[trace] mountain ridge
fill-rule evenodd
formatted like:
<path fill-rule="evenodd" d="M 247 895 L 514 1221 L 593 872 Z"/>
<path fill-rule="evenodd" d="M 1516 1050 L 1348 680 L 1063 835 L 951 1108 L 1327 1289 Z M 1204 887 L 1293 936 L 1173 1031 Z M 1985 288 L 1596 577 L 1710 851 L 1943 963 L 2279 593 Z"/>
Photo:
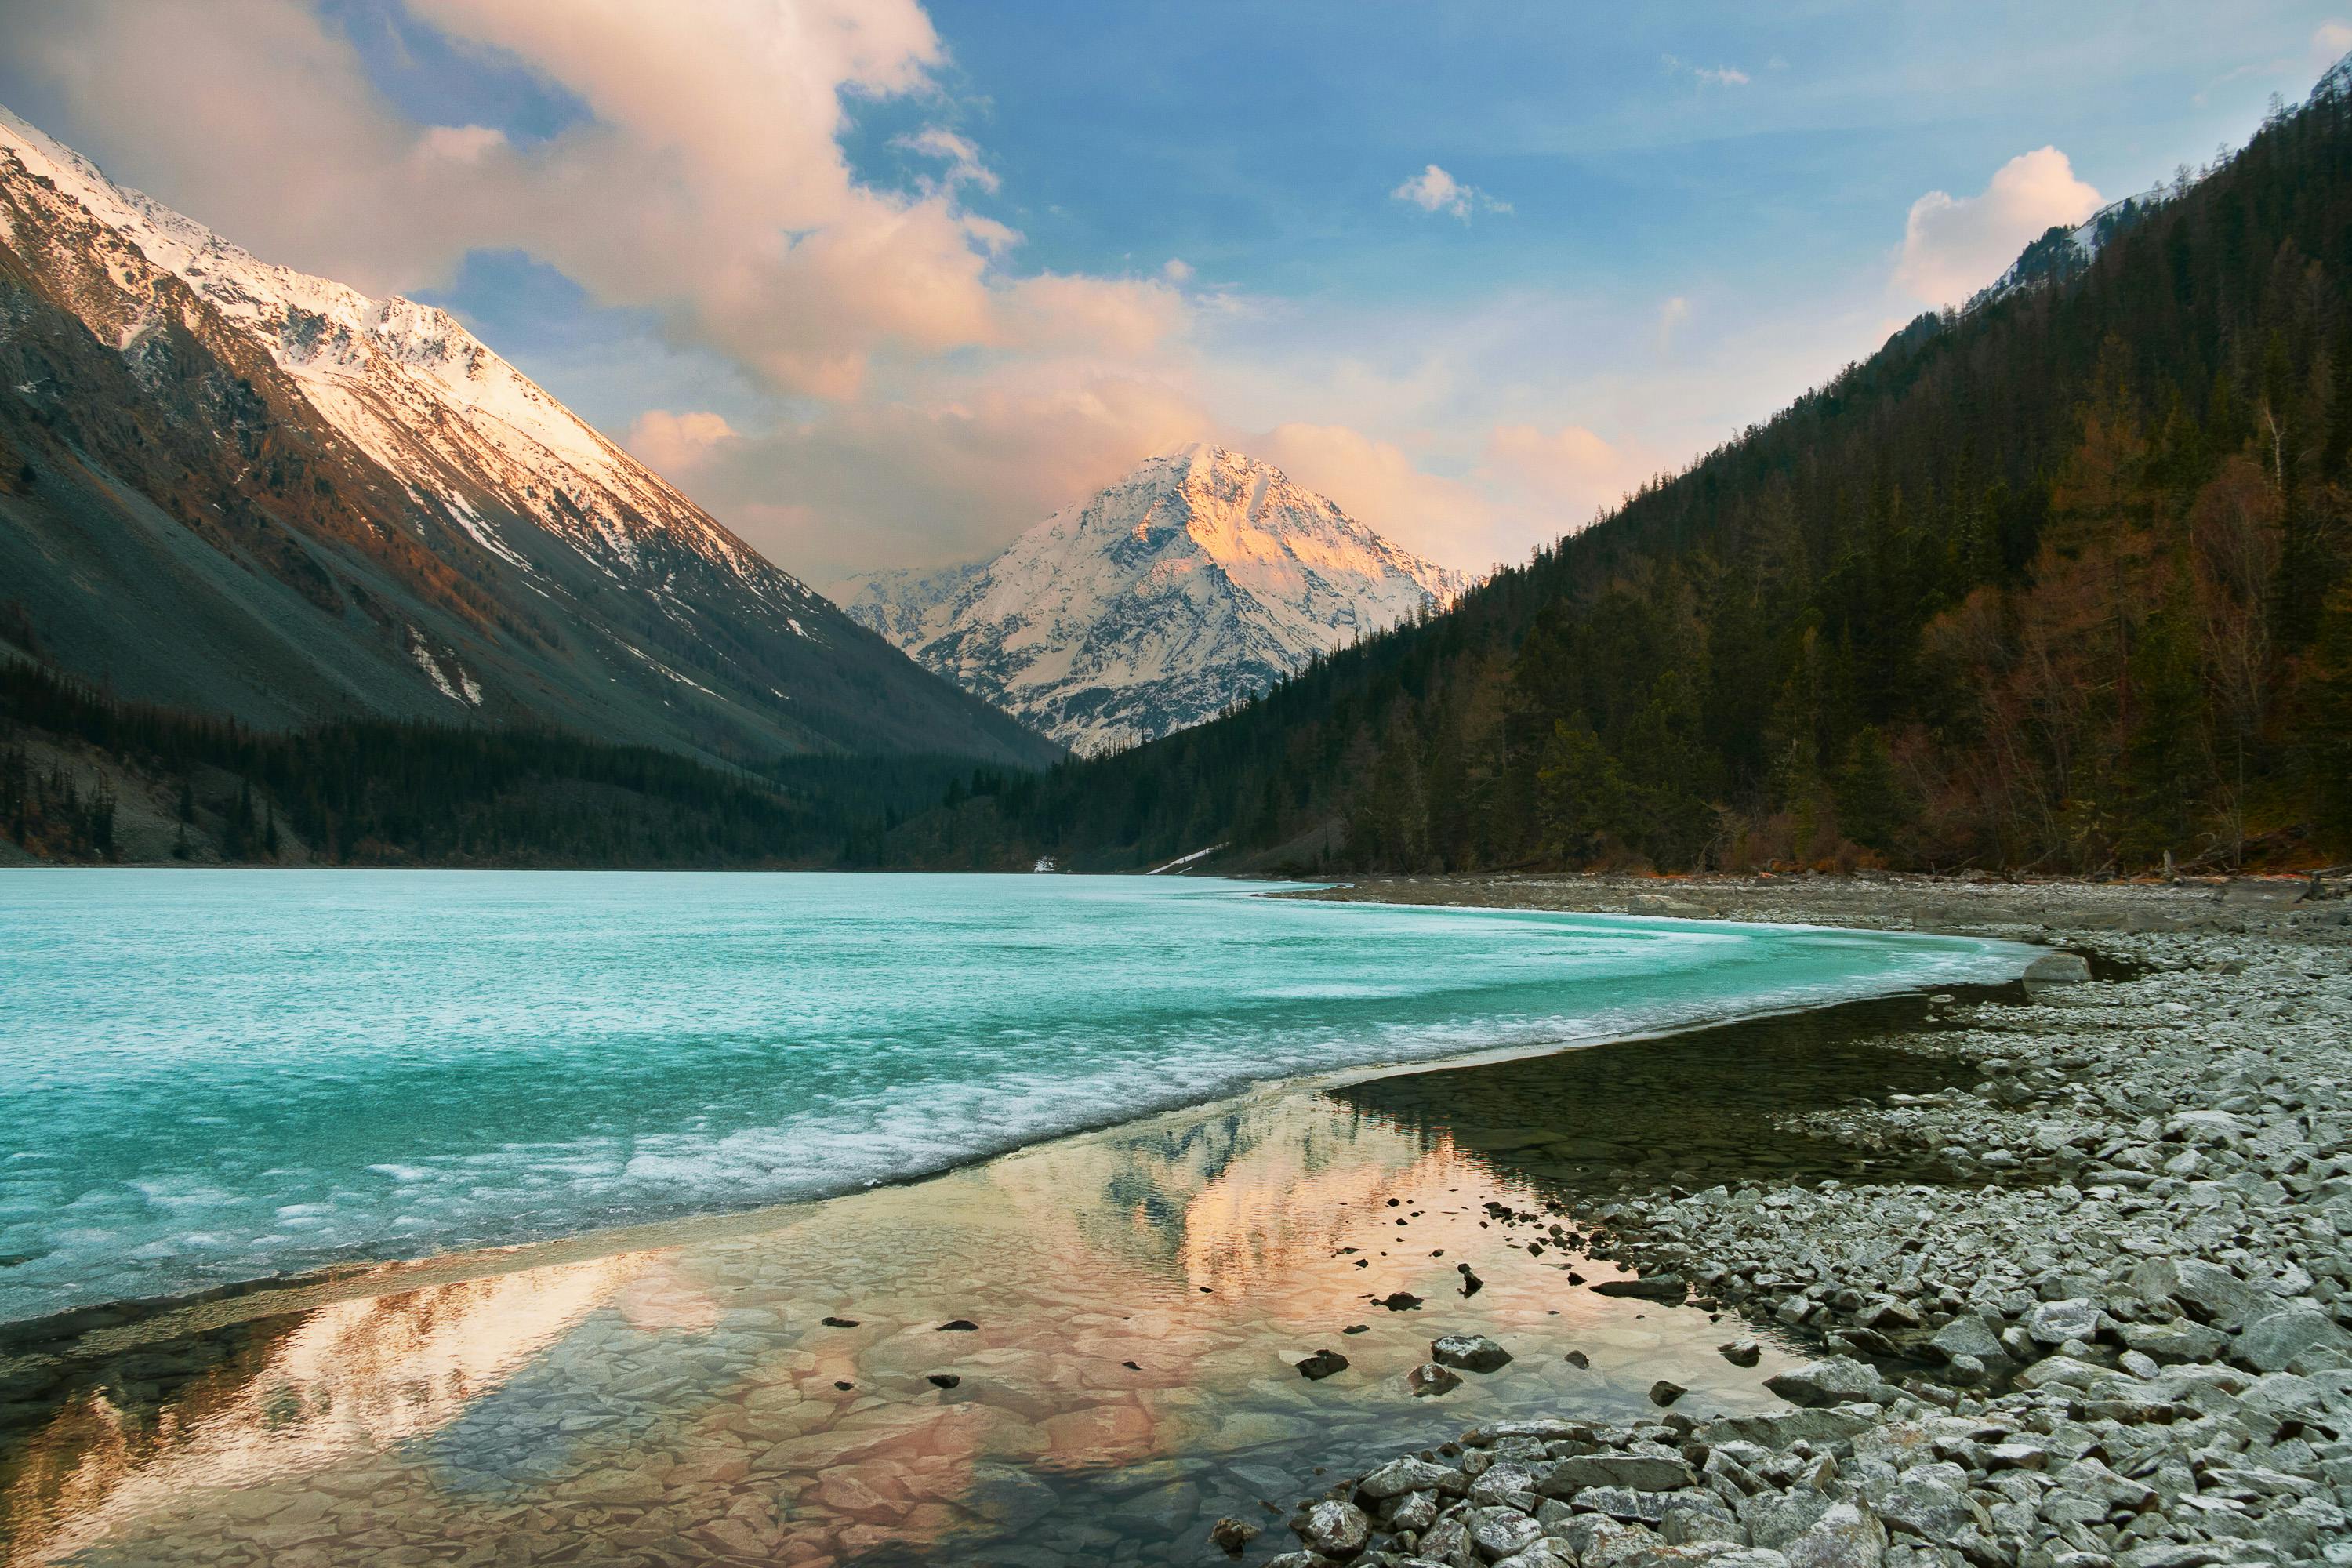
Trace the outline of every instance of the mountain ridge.
<path fill-rule="evenodd" d="M 804 752 L 961 752 L 994 763 L 1042 763 L 1055 750 L 911 663 L 729 531 L 436 308 L 359 291 L 257 258 L 194 221 L 110 181 L 89 160 L 0 110 L 0 572 L 51 658 L 129 696 L 283 727 L 352 714 L 541 723 L 732 761 Z"/>
<path fill-rule="evenodd" d="M 1272 466 L 1210 442 L 1150 457 L 1120 479 L 1034 526 L 992 558 L 934 571 L 867 574 L 843 584 L 845 610 L 931 668 L 1083 753 L 1115 749 L 1200 722 L 1269 688 L 1317 658 L 1458 597 L 1472 579 L 1403 551 Z"/>

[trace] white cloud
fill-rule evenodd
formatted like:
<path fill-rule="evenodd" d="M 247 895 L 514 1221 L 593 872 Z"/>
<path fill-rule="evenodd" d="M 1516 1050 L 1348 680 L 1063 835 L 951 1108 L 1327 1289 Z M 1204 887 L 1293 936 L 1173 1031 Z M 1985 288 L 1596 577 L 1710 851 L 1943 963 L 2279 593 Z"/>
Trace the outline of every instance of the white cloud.
<path fill-rule="evenodd" d="M 414 125 L 375 92 L 351 46 L 300 0 L 223 0 L 200 7 L 94 0 L 70 6 L 12 7 L 0 16 L 0 47 L 56 85 L 88 150 L 258 253 L 382 292 L 435 285 L 469 248 L 520 248 L 558 268 L 606 304 L 653 309 L 676 342 L 714 349 L 780 392 L 827 398 L 857 397 L 878 364 L 961 350 L 1016 350 L 1040 338 L 1061 345 L 1103 323 L 1131 343 L 1135 310 L 1160 308 L 1148 299 L 1118 311 L 1087 289 L 1026 289 L 999 268 L 1019 237 L 960 204 L 963 191 L 992 189 L 996 177 L 967 138 L 938 127 L 910 136 L 907 149 L 947 167 L 911 196 L 860 184 L 839 142 L 853 98 L 930 94 L 942 48 L 918 0 L 704 0 L 691 16 L 628 0 L 407 0 L 410 12 L 463 44 L 504 50 L 583 102 L 592 116 L 541 143 L 517 146 L 490 130 Z M 1070 321 L 1039 321 L 1058 301 L 1077 310 Z"/>
<path fill-rule="evenodd" d="M 1422 174 L 1407 180 L 1390 193 L 1392 199 L 1405 201 L 1431 213 L 1444 212 L 1466 222 L 1475 210 L 1508 214 L 1513 210 L 1508 203 L 1493 198 L 1477 188 L 1457 181 L 1451 174 L 1434 163 L 1429 163 Z"/>
<path fill-rule="evenodd" d="M 1688 75 L 1701 84 L 1722 87 L 1749 85 L 1752 79 L 1746 71 L 1732 66 L 1703 67 L 1687 62 L 1671 53 L 1661 56 L 1661 63 L 1668 72 Z M 1770 68 L 1785 68 L 1785 63 L 1775 58 Z"/>
<path fill-rule="evenodd" d="M 930 128 L 913 134 L 898 138 L 893 144 L 917 154 L 947 162 L 950 170 L 939 184 L 943 189 L 968 183 L 992 194 L 1001 188 L 1001 178 L 985 165 L 976 145 L 961 134 L 940 128 Z"/>
<path fill-rule="evenodd" d="M 2028 243 L 2053 226 L 2079 224 L 2103 205 L 2098 190 L 2076 177 L 2064 153 L 2047 146 L 2015 157 L 2001 167 L 1980 195 L 1957 198 L 1940 190 L 1929 192 L 1912 204 L 1894 278 L 1895 288 L 1908 297 L 1934 306 L 1956 305 L 1996 279 Z"/>

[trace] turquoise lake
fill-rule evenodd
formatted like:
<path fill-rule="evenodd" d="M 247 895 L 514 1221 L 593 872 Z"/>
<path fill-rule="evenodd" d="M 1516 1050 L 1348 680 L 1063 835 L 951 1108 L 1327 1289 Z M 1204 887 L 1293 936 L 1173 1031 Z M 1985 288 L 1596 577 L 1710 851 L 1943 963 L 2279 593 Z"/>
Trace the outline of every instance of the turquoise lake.
<path fill-rule="evenodd" d="M 123 870 L 0 871 L 0 1321 L 267 1278 L 347 1259 L 399 1258 L 823 1195 L 935 1172 L 1025 1143 L 1289 1078 L 1501 1048 L 1597 1041 L 1754 1012 L 2018 975 L 2037 950 L 1988 941 L 1702 922 L 1266 900 L 1267 885 L 1198 879 L 519 872 Z"/>

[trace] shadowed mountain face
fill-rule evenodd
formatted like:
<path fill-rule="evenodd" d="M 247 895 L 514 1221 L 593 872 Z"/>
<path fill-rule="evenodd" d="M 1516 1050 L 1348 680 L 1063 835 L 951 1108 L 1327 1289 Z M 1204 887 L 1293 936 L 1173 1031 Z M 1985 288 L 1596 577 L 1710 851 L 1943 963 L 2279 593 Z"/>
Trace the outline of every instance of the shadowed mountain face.
<path fill-rule="evenodd" d="M 1265 690 L 1320 656 L 1454 601 L 1471 580 L 1397 547 L 1270 466 L 1217 447 L 1196 445 L 1148 461 L 1092 498 L 1034 526 L 992 560 L 930 574 L 880 573 L 840 585 L 848 612 L 935 670 L 1085 753 L 1117 748 L 1202 722 Z"/>
<path fill-rule="evenodd" d="M 724 529 L 435 309 L 356 291 L 260 261 L 181 216 L 114 184 L 77 155 L 0 110 L 0 599 L 21 605 L 0 636 L 30 637 L 47 658 L 128 697 L 230 714 L 257 725 L 290 726 L 343 714 L 556 724 L 594 735 L 740 760 L 814 752 L 952 752 L 1017 764 L 1050 761 L 1055 748 L 908 659 Z"/>

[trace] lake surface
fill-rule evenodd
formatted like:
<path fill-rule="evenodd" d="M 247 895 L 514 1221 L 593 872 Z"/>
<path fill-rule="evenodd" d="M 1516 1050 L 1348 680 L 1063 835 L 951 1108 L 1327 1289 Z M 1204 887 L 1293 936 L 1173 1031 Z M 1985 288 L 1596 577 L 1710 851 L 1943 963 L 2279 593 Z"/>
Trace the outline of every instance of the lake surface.
<path fill-rule="evenodd" d="M 404 1258 L 835 1194 L 935 1172 L 1056 1135 L 1218 1098 L 1266 1080 L 1501 1048 L 1595 1041 L 1766 1010 L 2018 975 L 2034 950 L 1977 940 L 1519 912 L 1415 909 L 1263 899 L 1265 886 L 1199 879 L 515 872 L 37 870 L 0 872 L 0 1321 L 268 1278 L 349 1258 Z"/>

